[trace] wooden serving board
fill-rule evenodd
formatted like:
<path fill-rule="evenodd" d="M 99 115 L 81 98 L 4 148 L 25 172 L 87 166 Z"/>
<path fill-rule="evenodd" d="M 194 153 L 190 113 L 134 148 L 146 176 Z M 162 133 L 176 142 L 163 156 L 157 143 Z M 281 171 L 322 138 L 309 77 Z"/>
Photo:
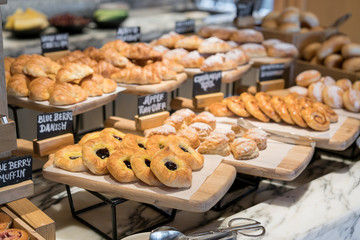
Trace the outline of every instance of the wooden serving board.
<path fill-rule="evenodd" d="M 284 63 L 285 68 L 289 67 L 293 60 L 293 58 L 284 58 L 266 57 L 259 57 L 255 58 L 251 58 L 251 62 L 254 64 L 251 66 L 255 67 L 259 67 L 262 65 L 273 64 Z"/>
<path fill-rule="evenodd" d="M 53 156 L 49 155 L 49 160 L 43 167 L 43 175 L 46 179 L 69 185 L 83 188 L 88 190 L 95 191 L 139 202 L 146 203 L 158 206 L 195 212 L 205 212 L 215 205 L 225 194 L 231 186 L 236 176 L 236 171 L 234 167 L 225 163 L 221 163 L 216 169 L 205 181 L 189 200 L 182 199 L 167 195 L 154 192 L 150 192 L 139 189 L 132 189 L 124 187 L 121 183 L 111 184 L 87 179 L 73 175 L 72 172 L 64 171 L 59 169 L 59 172 L 48 171 L 48 168 L 53 165 Z M 95 176 L 99 178 L 104 176 Z"/>
<path fill-rule="evenodd" d="M 161 92 L 170 92 L 180 87 L 187 79 L 188 78 L 186 73 L 180 73 L 178 74 L 177 75 L 177 79 L 175 80 L 162 81 L 161 83 L 157 84 L 140 85 L 132 84 L 128 84 L 118 83 L 118 86 L 124 87 L 125 88 L 124 93 L 132 94 L 137 95 L 147 95 L 156 93 Z"/>
<path fill-rule="evenodd" d="M 246 65 L 242 65 L 233 70 L 223 71 L 222 74 L 222 83 L 231 83 L 240 80 L 245 73 L 251 68 L 251 64 L 244 64 Z M 193 78 L 195 74 L 204 73 L 198 68 L 186 68 L 185 71 L 188 75 L 188 77 L 192 79 Z"/>
<path fill-rule="evenodd" d="M 96 97 L 89 97 L 84 101 L 76 104 L 61 106 L 52 105 L 47 101 L 34 101 L 26 97 L 22 97 L 8 96 L 8 104 L 14 105 L 19 107 L 26 108 L 42 112 L 54 112 L 61 111 L 72 110 L 74 116 L 95 109 L 99 107 L 107 104 L 113 101 L 117 98 L 119 92 L 121 92 L 126 89 L 118 86 L 115 92 Z"/>

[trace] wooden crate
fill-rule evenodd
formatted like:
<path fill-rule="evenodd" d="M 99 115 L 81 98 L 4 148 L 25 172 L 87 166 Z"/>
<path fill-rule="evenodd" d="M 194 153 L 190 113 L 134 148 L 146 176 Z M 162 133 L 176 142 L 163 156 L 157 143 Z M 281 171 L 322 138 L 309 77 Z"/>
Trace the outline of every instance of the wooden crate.
<path fill-rule="evenodd" d="M 3 158 L 11 156 L 11 151 L 16 149 L 17 145 L 16 140 L 16 133 L 15 122 L 10 120 L 9 123 L 4 124 L 0 124 L 0 159 Z"/>

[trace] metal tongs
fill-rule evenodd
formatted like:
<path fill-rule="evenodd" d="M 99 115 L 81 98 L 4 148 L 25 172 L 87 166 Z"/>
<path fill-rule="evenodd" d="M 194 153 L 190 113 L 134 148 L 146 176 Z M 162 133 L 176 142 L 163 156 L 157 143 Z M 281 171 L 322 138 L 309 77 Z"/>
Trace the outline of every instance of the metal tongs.
<path fill-rule="evenodd" d="M 267 132 L 269 138 L 278 141 L 286 143 L 301 145 L 313 147 L 315 147 L 315 141 L 310 137 L 299 136 L 293 133 L 291 133 L 279 131 L 267 129 L 263 129 L 254 125 L 248 121 L 243 118 L 239 118 L 237 121 L 237 125 L 244 129 L 257 128 Z"/>

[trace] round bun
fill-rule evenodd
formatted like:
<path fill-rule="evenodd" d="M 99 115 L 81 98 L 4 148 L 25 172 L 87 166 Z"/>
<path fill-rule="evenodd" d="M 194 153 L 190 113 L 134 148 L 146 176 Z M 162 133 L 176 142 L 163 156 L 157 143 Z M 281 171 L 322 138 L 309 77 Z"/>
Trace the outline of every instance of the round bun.
<path fill-rule="evenodd" d="M 112 154 L 109 158 L 107 162 L 107 168 L 112 177 L 116 179 L 118 181 L 123 183 L 137 181 L 137 177 L 132 169 L 131 161 L 131 157 L 139 150 L 135 149 L 128 148 L 124 148 L 118 150 Z"/>
<path fill-rule="evenodd" d="M 321 46 L 322 44 L 318 42 L 314 42 L 310 44 L 305 47 L 302 51 L 302 56 L 305 60 L 309 61 L 315 56 L 316 56 L 317 49 L 318 50 Z"/>
<path fill-rule="evenodd" d="M 132 155 L 131 160 L 130 159 L 132 169 L 136 176 L 138 178 L 142 181 L 151 186 L 159 186 L 162 184 L 161 183 L 155 176 L 152 172 L 150 168 L 152 157 L 146 150 L 141 150 Z"/>
<path fill-rule="evenodd" d="M 192 171 L 186 160 L 177 155 L 171 151 L 168 146 L 157 153 L 153 158 L 150 165 L 150 169 L 159 180 L 160 182 L 169 187 L 180 188 L 187 188 L 191 187 L 192 181 Z"/>
<path fill-rule="evenodd" d="M 263 34 L 259 31 L 257 31 L 253 29 L 241 29 L 243 30 L 238 30 L 233 32 L 231 35 L 230 40 L 239 43 L 259 43 L 263 42 L 264 38 Z"/>
<path fill-rule="evenodd" d="M 76 144 L 77 145 L 70 145 L 66 146 L 55 152 L 54 157 L 54 165 L 59 168 L 69 171 L 76 172 L 87 171 L 88 168 L 83 164 L 82 153 L 82 148 L 80 145 Z"/>
<path fill-rule="evenodd" d="M 0 237 L 5 236 L 5 240 L 9 239 L 10 240 L 29 240 L 29 236 L 27 232 L 23 230 L 19 229 L 1 229 L 0 232 Z"/>
<path fill-rule="evenodd" d="M 307 11 L 305 11 L 300 13 L 300 22 L 302 27 L 313 28 L 319 26 L 319 20 L 315 14 L 311 12 Z"/>
<path fill-rule="evenodd" d="M 300 31 L 300 27 L 298 23 L 292 22 L 284 22 L 286 23 L 281 23 L 279 26 L 278 30 L 285 33 L 289 33 L 298 32 Z"/>
<path fill-rule="evenodd" d="M 360 80 L 358 80 L 354 82 L 352 86 L 353 89 L 360 91 Z"/>
<path fill-rule="evenodd" d="M 352 83 L 349 79 L 343 78 L 345 79 L 339 79 L 336 81 L 336 85 L 343 89 L 343 91 L 345 91 L 352 88 Z"/>
<path fill-rule="evenodd" d="M 360 44 L 353 43 L 349 43 L 342 46 L 341 50 L 341 54 L 342 54 L 344 58 L 359 57 L 360 57 Z"/>
<path fill-rule="evenodd" d="M 12 218 L 10 216 L 3 212 L 0 212 L 0 229 L 8 229 L 10 227 L 12 222 Z"/>
<path fill-rule="evenodd" d="M 324 60 L 324 65 L 330 68 L 341 68 L 343 60 L 343 59 L 342 55 L 338 54 L 331 54 L 327 56 Z"/>
<path fill-rule="evenodd" d="M 289 88 L 289 92 L 292 93 L 296 94 L 300 96 L 305 96 L 307 95 L 308 89 L 305 87 L 297 86 L 293 86 Z"/>
<path fill-rule="evenodd" d="M 343 106 L 343 89 L 336 85 L 331 85 L 325 87 L 322 93 L 323 100 L 325 104 L 333 108 L 342 108 Z"/>
<path fill-rule="evenodd" d="M 296 76 L 296 84 L 299 86 L 307 87 L 308 86 L 312 83 L 319 81 L 321 77 L 321 73 L 319 71 L 315 70 L 308 70 L 303 72 L 302 72 Z"/>
<path fill-rule="evenodd" d="M 298 53 L 298 51 L 296 47 L 292 44 L 288 43 L 279 43 L 269 46 L 267 49 L 267 53 L 269 57 L 291 58 L 297 57 Z"/>
<path fill-rule="evenodd" d="M 343 99 L 344 101 L 344 105 L 347 110 L 354 112 L 359 112 L 360 110 L 360 91 L 356 90 L 350 88 L 344 92 Z"/>
<path fill-rule="evenodd" d="M 320 81 L 326 85 L 324 86 L 335 85 L 336 83 L 335 79 L 331 78 L 333 77 L 327 76 L 323 76 L 325 77 L 321 77 Z"/>
<path fill-rule="evenodd" d="M 319 82 L 313 83 L 308 87 L 308 95 L 311 99 L 312 100 L 316 102 L 322 102 L 322 92 L 325 87 L 325 84 L 320 81 Z"/>
<path fill-rule="evenodd" d="M 347 59 L 343 62 L 342 68 L 346 70 L 353 71 L 360 71 L 360 57 L 355 57 Z"/>
<path fill-rule="evenodd" d="M 288 10 L 286 10 L 281 13 L 278 19 L 279 23 L 299 23 L 300 15 L 298 11 Z"/>
<path fill-rule="evenodd" d="M 333 53 L 340 51 L 343 46 L 343 45 L 347 44 L 351 42 L 350 38 L 344 35 L 336 35 L 329 38 L 329 39 L 324 41 L 321 47 L 318 49 L 317 54 L 318 59 L 321 60 L 325 59 L 327 56 Z"/>

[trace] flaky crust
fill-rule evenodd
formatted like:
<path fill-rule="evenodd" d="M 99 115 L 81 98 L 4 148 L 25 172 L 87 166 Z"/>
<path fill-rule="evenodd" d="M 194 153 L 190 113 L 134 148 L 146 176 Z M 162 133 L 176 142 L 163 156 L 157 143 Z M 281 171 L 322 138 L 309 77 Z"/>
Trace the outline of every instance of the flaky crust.
<path fill-rule="evenodd" d="M 151 186 L 159 186 L 163 184 L 155 177 L 150 168 L 152 157 L 146 150 L 141 150 L 132 155 L 130 160 L 132 169 L 136 176 L 138 178 L 145 183 Z"/>
<path fill-rule="evenodd" d="M 66 146 L 55 152 L 54 157 L 54 166 L 69 171 L 76 172 L 87 171 L 88 168 L 84 165 L 82 158 L 82 148 L 80 145 L 76 144 L 77 145 L 70 145 Z"/>
<path fill-rule="evenodd" d="M 154 135 L 162 135 L 166 136 L 170 135 L 174 135 L 176 134 L 176 130 L 173 125 L 168 124 L 164 124 L 160 126 L 150 129 L 148 129 L 144 131 L 145 135 L 145 137 L 149 137 L 148 138 Z"/>
<path fill-rule="evenodd" d="M 22 74 L 16 74 L 12 76 L 11 77 L 8 82 L 7 87 L 7 94 L 9 95 L 21 97 L 25 97 L 28 96 L 29 93 L 28 86 L 30 82 L 30 80 L 26 75 Z"/>
<path fill-rule="evenodd" d="M 224 53 L 231 50 L 231 45 L 228 43 L 218 38 L 214 37 L 209 37 L 211 38 L 206 39 L 202 42 L 198 48 L 198 52 L 202 54 L 209 54 L 220 53 Z"/>
<path fill-rule="evenodd" d="M 147 137 L 146 145 L 146 149 L 148 153 L 152 156 L 153 156 L 159 151 L 164 148 L 168 146 L 168 140 L 167 136 L 161 135 L 153 135 L 148 138 Z"/>
<path fill-rule="evenodd" d="M 25 54 L 16 58 L 15 61 L 13 61 L 10 67 L 10 71 L 11 75 L 19 74 L 23 74 L 23 69 L 26 62 L 31 59 L 31 55 L 27 55 Z"/>
<path fill-rule="evenodd" d="M 202 65 L 205 59 L 205 58 L 201 56 L 198 52 L 199 51 L 193 51 L 184 56 L 181 60 L 182 65 L 186 68 L 200 68 Z"/>
<path fill-rule="evenodd" d="M 81 88 L 86 91 L 89 97 L 101 96 L 103 93 L 103 92 L 99 87 L 97 83 L 90 78 L 86 78 L 88 79 L 83 79 L 80 83 Z"/>
<path fill-rule="evenodd" d="M 301 127 L 307 127 L 307 125 L 303 118 L 301 114 L 302 110 L 301 106 L 299 105 L 297 101 L 296 102 L 288 104 L 286 104 L 287 106 L 288 111 L 291 117 L 291 118 L 295 124 Z"/>
<path fill-rule="evenodd" d="M 215 116 L 218 117 L 229 117 L 234 116 L 234 113 L 228 109 L 226 103 L 222 102 L 215 102 L 208 107 L 210 112 Z"/>
<path fill-rule="evenodd" d="M 182 108 L 184 109 L 180 109 L 174 112 L 172 115 L 179 115 L 184 118 L 185 123 L 188 125 L 189 125 L 194 117 L 196 117 L 196 114 L 191 110 L 187 108 Z"/>
<path fill-rule="evenodd" d="M 224 71 L 233 69 L 237 68 L 238 65 L 237 62 L 229 58 L 226 58 L 226 55 L 219 53 L 216 54 L 211 56 L 205 59 L 205 60 L 201 66 L 200 69 L 202 71 Z"/>
<path fill-rule="evenodd" d="M 127 148 L 140 150 L 142 149 L 146 149 L 146 143 L 147 139 L 143 137 L 132 134 L 126 134 L 124 138 L 123 139 L 122 144 L 122 148 Z"/>
<path fill-rule="evenodd" d="M 135 43 L 137 44 L 130 45 L 130 49 L 129 50 L 126 54 L 125 56 L 129 59 L 136 60 L 160 60 L 163 54 L 153 49 L 152 46 L 149 45 L 145 43 Z"/>
<path fill-rule="evenodd" d="M 251 116 L 245 107 L 245 103 L 241 100 L 240 96 L 233 96 L 225 98 L 223 102 L 226 103 L 227 106 L 232 112 L 238 116 L 243 117 L 249 117 Z"/>
<path fill-rule="evenodd" d="M 240 160 L 245 160 L 252 159 L 258 157 L 259 153 L 259 150 L 256 142 L 250 139 L 244 138 L 236 138 L 230 145 L 231 151 L 235 159 Z"/>
<path fill-rule="evenodd" d="M 106 135 L 112 137 L 121 143 L 124 138 L 126 134 L 114 128 L 110 128 L 111 127 L 107 128 L 104 128 L 104 129 L 100 131 L 100 136 Z M 119 146 L 121 145 L 120 143 Z"/>
<path fill-rule="evenodd" d="M 192 119 L 191 123 L 200 122 L 204 123 L 209 125 L 212 129 L 213 131 L 216 127 L 216 119 L 214 115 L 209 112 L 205 111 L 202 112 Z"/>
<path fill-rule="evenodd" d="M 162 35 L 161 37 L 151 42 L 150 44 L 155 46 L 157 45 L 161 45 L 171 49 L 175 47 L 175 45 L 179 40 L 184 38 L 184 36 L 175 32 L 172 31 L 172 32 Z"/>
<path fill-rule="evenodd" d="M 204 40 L 204 39 L 196 35 L 192 35 L 192 36 L 182 38 L 178 40 L 175 44 L 175 48 L 183 48 L 191 51 L 192 50 L 196 50 Z"/>
<path fill-rule="evenodd" d="M 241 45 L 241 49 L 251 58 L 252 57 L 266 57 L 267 55 L 267 53 L 265 48 L 263 45 L 255 43 L 246 43 Z"/>
<path fill-rule="evenodd" d="M 111 79 L 112 79 L 119 83 L 134 84 L 139 84 L 141 85 L 146 84 L 156 84 L 161 82 L 161 78 L 160 77 L 154 69 L 152 69 L 152 66 L 148 66 L 142 67 L 138 66 L 134 66 L 129 68 L 119 70 L 119 71 L 111 75 Z"/>
<path fill-rule="evenodd" d="M 252 140 L 255 141 L 259 150 L 265 150 L 267 147 L 267 133 L 261 129 L 251 128 L 252 129 L 248 129 L 243 136 L 243 138 L 247 138 Z"/>
<path fill-rule="evenodd" d="M 243 101 L 245 105 L 245 109 L 255 118 L 263 122 L 269 122 L 270 120 L 260 109 L 255 98 L 252 94 L 245 92 L 240 95 L 240 96 L 242 103 Z"/>
<path fill-rule="evenodd" d="M 316 108 L 317 110 L 322 112 L 326 114 L 326 115 L 329 119 L 331 123 L 337 122 L 338 120 L 338 114 L 330 107 L 322 103 L 318 102 L 312 104 L 312 107 Z"/>
<path fill-rule="evenodd" d="M 204 141 L 205 139 L 211 132 L 213 130 L 210 125 L 207 124 L 202 122 L 195 122 L 188 126 L 193 129 L 197 132 L 197 133 L 199 137 L 200 141 Z"/>
<path fill-rule="evenodd" d="M 226 156 L 230 155 L 229 139 L 227 138 L 225 134 L 219 133 L 211 133 L 200 145 L 198 149 L 198 152 L 202 154 L 211 154 L 215 155 Z"/>
<path fill-rule="evenodd" d="M 330 122 L 326 115 L 323 112 L 319 111 L 315 108 L 314 108 L 310 107 L 312 108 L 307 108 L 302 111 L 302 116 L 305 121 L 309 127 L 317 131 L 326 131 L 328 130 L 330 126 Z"/>
<path fill-rule="evenodd" d="M 280 117 L 283 121 L 289 124 L 295 124 L 290 115 L 287 107 L 283 98 L 278 96 L 273 96 L 270 101 L 271 105 L 272 105 L 276 112 Z"/>
<path fill-rule="evenodd" d="M 29 87 L 29 98 L 33 100 L 40 101 L 44 101 L 49 99 L 50 95 L 53 90 L 55 83 L 56 82 L 47 77 L 38 77 L 30 82 Z"/>
<path fill-rule="evenodd" d="M 131 182 L 139 180 L 138 179 L 132 169 L 131 160 L 132 156 L 136 153 L 137 149 L 125 148 L 121 148 L 123 149 L 119 149 L 109 156 L 107 163 L 107 169 L 113 178 L 120 182 L 124 183 Z"/>
<path fill-rule="evenodd" d="M 241 29 L 243 30 L 238 30 L 233 32 L 231 35 L 230 40 L 234 41 L 238 43 L 261 43 L 264 39 L 263 35 L 261 32 L 251 29 Z"/>
<path fill-rule="evenodd" d="M 197 131 L 193 128 L 189 127 L 184 127 L 186 128 L 181 129 L 177 132 L 177 136 L 187 139 L 190 145 L 193 149 L 196 149 L 200 144 L 200 139 Z"/>
<path fill-rule="evenodd" d="M 278 115 L 272 106 L 270 102 L 271 98 L 267 93 L 263 92 L 259 92 L 255 94 L 255 98 L 257 103 L 259 107 L 265 115 L 269 116 L 268 117 L 276 122 L 280 122 L 281 120 L 280 116 Z"/>
<path fill-rule="evenodd" d="M 56 76 L 56 80 L 60 82 L 78 82 L 85 77 L 93 73 L 94 72 L 92 68 L 84 64 L 76 63 L 67 63 L 61 67 Z"/>
<path fill-rule="evenodd" d="M 86 142 L 92 139 L 100 137 L 100 131 L 96 131 L 94 132 L 88 133 L 83 136 L 80 140 L 78 144 L 81 146 Z"/>
<path fill-rule="evenodd" d="M 81 88 L 80 86 L 71 84 L 70 83 L 60 82 L 61 83 L 56 83 L 53 90 L 50 95 L 49 100 L 50 104 L 55 105 L 68 105 L 78 103 L 86 100 L 88 96 L 86 91 Z"/>
<path fill-rule="evenodd" d="M 52 74 L 55 76 L 61 67 L 59 64 L 46 57 L 43 57 L 39 55 L 40 56 L 34 57 L 33 57 L 27 61 L 24 65 L 23 72 L 24 73 L 33 77 L 46 77 Z"/>

